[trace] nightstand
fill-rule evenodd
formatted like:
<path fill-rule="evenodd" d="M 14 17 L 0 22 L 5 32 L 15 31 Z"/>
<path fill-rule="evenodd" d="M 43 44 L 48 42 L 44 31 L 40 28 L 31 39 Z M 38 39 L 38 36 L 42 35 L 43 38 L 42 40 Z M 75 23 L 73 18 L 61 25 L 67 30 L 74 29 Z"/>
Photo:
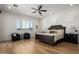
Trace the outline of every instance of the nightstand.
<path fill-rule="evenodd" d="M 66 42 L 75 43 L 77 44 L 79 40 L 78 39 L 78 34 L 66 33 L 65 36 L 65 40 Z"/>

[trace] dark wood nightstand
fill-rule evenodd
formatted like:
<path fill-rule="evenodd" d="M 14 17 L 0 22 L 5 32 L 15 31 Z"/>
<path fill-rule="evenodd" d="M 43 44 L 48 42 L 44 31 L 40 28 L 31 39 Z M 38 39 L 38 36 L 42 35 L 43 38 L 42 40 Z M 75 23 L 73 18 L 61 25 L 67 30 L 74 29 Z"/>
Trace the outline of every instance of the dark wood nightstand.
<path fill-rule="evenodd" d="M 66 42 L 75 43 L 77 44 L 78 42 L 78 34 L 66 33 L 65 36 L 65 40 Z"/>

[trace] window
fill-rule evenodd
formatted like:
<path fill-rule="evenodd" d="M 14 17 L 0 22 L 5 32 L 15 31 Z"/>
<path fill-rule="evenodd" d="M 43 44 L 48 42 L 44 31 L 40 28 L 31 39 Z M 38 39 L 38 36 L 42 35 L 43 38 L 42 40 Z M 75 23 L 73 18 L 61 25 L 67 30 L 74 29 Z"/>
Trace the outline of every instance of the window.
<path fill-rule="evenodd" d="M 30 22 L 27 21 L 26 24 L 26 28 L 29 29 L 30 27 Z"/>
<path fill-rule="evenodd" d="M 22 29 L 33 29 L 32 24 L 32 22 L 30 21 L 16 21 L 16 26 L 17 30 Z"/>
<path fill-rule="evenodd" d="M 30 20 L 29 25 L 29 27 L 32 31 L 33 27 L 33 24 Z"/>
<path fill-rule="evenodd" d="M 21 28 L 21 21 L 19 20 L 16 21 L 16 26 L 17 30 L 20 30 Z"/>
<path fill-rule="evenodd" d="M 26 22 L 24 21 L 22 21 L 22 29 L 26 29 Z"/>

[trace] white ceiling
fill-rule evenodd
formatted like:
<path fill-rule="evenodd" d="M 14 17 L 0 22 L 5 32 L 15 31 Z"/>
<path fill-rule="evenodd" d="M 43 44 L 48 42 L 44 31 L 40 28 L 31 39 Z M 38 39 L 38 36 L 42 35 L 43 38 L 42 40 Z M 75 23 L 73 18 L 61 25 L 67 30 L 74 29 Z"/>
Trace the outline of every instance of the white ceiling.
<path fill-rule="evenodd" d="M 38 13 L 34 13 L 33 15 L 33 11 L 35 10 L 31 9 L 31 7 L 36 8 L 40 5 L 36 4 L 16 4 L 18 5 L 17 9 L 15 6 L 14 8 L 12 4 L 1 4 L 0 6 L 4 11 L 16 13 L 30 16 L 40 18 L 44 17 L 55 12 L 57 12 L 64 9 L 72 7 L 68 4 L 40 4 L 44 7 L 41 9 L 46 9 L 48 11 L 46 12 L 42 12 L 43 15 L 41 17 Z M 78 6 L 79 8 L 79 5 L 72 5 L 74 6 Z M 7 8 L 10 7 L 12 8 Z"/>

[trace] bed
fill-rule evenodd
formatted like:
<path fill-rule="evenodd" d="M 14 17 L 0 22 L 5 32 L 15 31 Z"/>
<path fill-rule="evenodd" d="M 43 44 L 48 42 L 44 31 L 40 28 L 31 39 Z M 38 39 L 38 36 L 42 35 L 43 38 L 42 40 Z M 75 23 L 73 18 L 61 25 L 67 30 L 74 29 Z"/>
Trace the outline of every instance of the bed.
<path fill-rule="evenodd" d="M 50 45 L 54 46 L 56 42 L 64 38 L 65 31 L 65 27 L 61 25 L 54 25 L 52 26 L 51 26 L 48 28 L 49 32 L 43 33 L 36 33 L 35 35 L 35 39 L 45 43 L 52 44 Z"/>

